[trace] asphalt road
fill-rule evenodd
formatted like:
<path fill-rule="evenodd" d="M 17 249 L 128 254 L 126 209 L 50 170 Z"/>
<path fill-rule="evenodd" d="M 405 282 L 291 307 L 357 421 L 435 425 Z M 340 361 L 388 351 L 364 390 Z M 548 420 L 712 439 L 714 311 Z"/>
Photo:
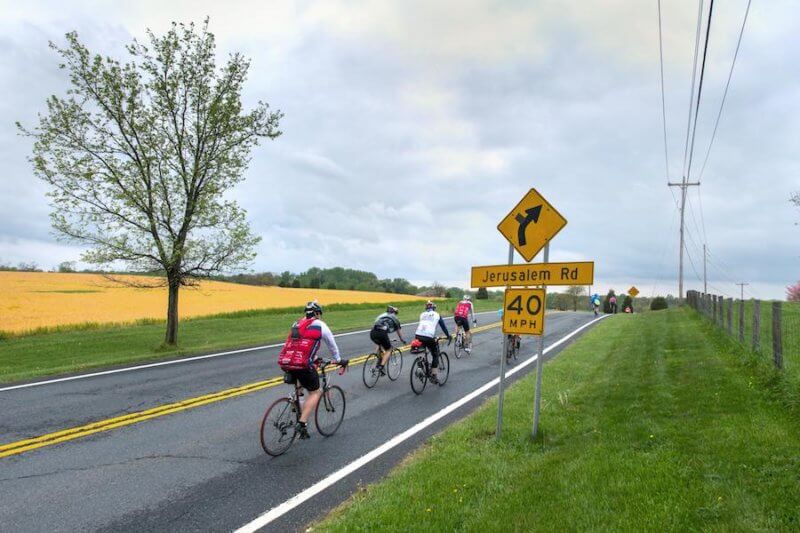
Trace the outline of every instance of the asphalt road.
<path fill-rule="evenodd" d="M 451 361 L 451 375 L 445 387 L 429 387 L 418 397 L 409 388 L 410 355 L 405 352 L 402 376 L 394 383 L 383 378 L 372 391 L 361 383 L 361 365 L 334 379 L 347 393 L 346 417 L 339 431 L 330 439 L 313 432 L 310 441 L 298 441 L 283 457 L 269 458 L 259 446 L 259 424 L 265 408 L 275 399 L 289 393 L 288 386 L 274 387 L 0 459 L 0 531 L 64 531 L 87 530 L 142 531 L 229 531 L 247 523 L 498 376 L 501 332 L 496 328 L 475 335 L 473 356 Z M 250 383 L 278 375 L 275 347 L 238 354 L 0 392 L 0 445 Z M 497 391 L 494 387 L 269 524 L 268 531 L 299 530 L 353 493 L 359 486 L 380 479 L 412 449 L 456 419 L 463 417 Z M 586 313 L 548 314 L 545 347 L 594 318 Z M 343 356 L 354 357 L 374 349 L 366 333 L 337 337 Z M 520 362 L 532 356 L 536 345 L 533 339 L 524 339 Z M 479 316 L 479 326 L 496 320 L 492 313 Z M 536 367 L 529 364 L 515 379 Z M 548 358 L 556 355 L 562 346 L 548 353 Z"/>

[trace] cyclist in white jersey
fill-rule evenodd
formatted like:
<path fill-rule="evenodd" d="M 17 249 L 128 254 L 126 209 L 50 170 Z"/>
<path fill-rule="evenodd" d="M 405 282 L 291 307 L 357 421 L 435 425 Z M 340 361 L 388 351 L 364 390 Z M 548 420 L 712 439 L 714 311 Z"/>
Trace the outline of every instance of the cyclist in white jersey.
<path fill-rule="evenodd" d="M 436 304 L 429 300 L 426 304 L 426 310 L 420 315 L 418 327 L 416 331 L 415 336 L 430 352 L 432 356 L 431 373 L 430 381 L 434 384 L 438 384 L 439 347 L 436 339 L 437 325 L 448 338 L 448 344 L 452 341 L 452 337 L 448 330 L 444 321 L 436 310 Z"/>

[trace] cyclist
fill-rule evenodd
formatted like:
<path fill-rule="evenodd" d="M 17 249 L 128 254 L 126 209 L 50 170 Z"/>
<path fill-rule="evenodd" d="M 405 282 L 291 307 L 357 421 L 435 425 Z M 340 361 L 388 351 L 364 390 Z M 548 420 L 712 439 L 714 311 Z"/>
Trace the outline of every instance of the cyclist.
<path fill-rule="evenodd" d="M 436 304 L 430 300 L 426 302 L 425 311 L 420 315 L 418 328 L 415 333 L 415 338 L 421 342 L 430 352 L 432 356 L 431 373 L 429 380 L 434 384 L 438 384 L 439 347 L 436 341 L 436 329 L 438 325 L 441 329 L 448 339 L 448 344 L 452 341 L 452 337 L 447 328 L 443 319 L 436 310 Z"/>
<path fill-rule="evenodd" d="M 386 311 L 377 317 L 370 332 L 370 339 L 379 347 L 381 358 L 377 368 L 382 376 L 386 374 L 384 368 L 391 353 L 391 341 L 389 337 L 389 333 L 396 332 L 401 342 L 405 343 L 401 333 L 401 324 L 397 316 L 399 312 L 398 308 L 388 304 Z"/>
<path fill-rule="evenodd" d="M 471 340 L 472 334 L 470 331 L 469 319 L 471 316 L 473 325 L 477 324 L 474 313 L 474 308 L 469 295 L 464 295 L 462 300 L 456 306 L 454 319 L 457 329 L 462 328 L 465 333 L 465 337 L 464 348 L 467 353 L 471 353 Z"/>
<path fill-rule="evenodd" d="M 592 296 L 592 306 L 594 313 L 596 317 L 599 313 L 600 304 L 601 302 L 600 297 L 597 293 Z"/>
<path fill-rule="evenodd" d="M 519 350 L 521 343 L 521 335 L 513 335 L 509 334 L 507 337 L 509 343 L 515 343 L 515 349 Z M 501 321 L 503 317 L 504 313 L 504 309 L 502 306 L 498 311 L 498 315 Z M 506 354 L 507 360 L 508 358 L 508 354 Z"/>
<path fill-rule="evenodd" d="M 308 439 L 307 421 L 314 411 L 321 397 L 320 382 L 318 373 L 314 365 L 321 340 L 325 343 L 333 359 L 345 369 L 350 361 L 341 358 L 338 346 L 330 329 L 321 319 L 323 308 L 315 300 L 305 305 L 305 318 L 299 320 L 294 323 L 289 336 L 279 356 L 279 365 L 285 371 L 304 388 L 308 391 L 308 397 L 303 405 L 298 428 L 297 428 L 300 439 Z"/>

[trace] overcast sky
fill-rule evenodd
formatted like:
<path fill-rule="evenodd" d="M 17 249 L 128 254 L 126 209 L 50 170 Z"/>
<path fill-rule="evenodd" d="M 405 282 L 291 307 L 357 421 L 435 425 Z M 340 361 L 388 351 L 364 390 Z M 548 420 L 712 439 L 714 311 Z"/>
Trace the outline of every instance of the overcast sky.
<path fill-rule="evenodd" d="M 263 237 L 253 270 L 302 271 L 311 266 L 345 266 L 373 271 L 382 277 L 404 277 L 416 282 L 467 285 L 470 265 L 503 263 L 508 246 L 495 226 L 530 187 L 536 187 L 570 222 L 552 244 L 551 260 L 595 260 L 598 290 L 637 285 L 643 294 L 677 292 L 678 218 L 665 173 L 659 76 L 656 0 L 490 1 L 299 2 L 137 1 L 0 1 L 0 162 L 0 262 L 34 261 L 47 268 L 80 256 L 80 249 L 60 243 L 50 232 L 45 185 L 34 178 L 28 161 L 32 143 L 16 134 L 15 120 L 32 126 L 48 95 L 65 93 L 67 82 L 47 41 L 63 44 L 65 33 L 75 29 L 92 51 L 123 57 L 123 46 L 149 28 L 162 33 L 171 21 L 200 22 L 208 15 L 221 55 L 240 50 L 253 61 L 244 101 L 264 100 L 284 112 L 283 136 L 256 149 L 244 183 L 232 195 L 247 209 L 253 229 Z M 784 286 L 800 278 L 800 213 L 787 199 L 800 188 L 800 69 L 800 17 L 796 0 L 754 1 L 720 127 L 699 191 L 691 190 L 688 232 L 687 288 L 701 288 L 703 241 L 710 248 L 709 280 L 718 293 L 739 294 L 733 281 L 750 281 L 749 296 L 784 297 Z M 697 2 L 663 1 L 666 98 L 670 180 L 680 180 L 687 116 Z M 700 163 L 708 146 L 747 0 L 731 0 L 715 4 L 696 149 Z"/>

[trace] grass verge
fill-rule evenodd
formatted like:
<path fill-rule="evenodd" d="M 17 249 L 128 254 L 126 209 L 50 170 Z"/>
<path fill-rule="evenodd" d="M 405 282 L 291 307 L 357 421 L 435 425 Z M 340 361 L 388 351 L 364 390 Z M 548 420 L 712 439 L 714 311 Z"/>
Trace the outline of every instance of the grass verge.
<path fill-rule="evenodd" d="M 147 361 L 278 342 L 284 339 L 291 324 L 302 312 L 302 308 L 289 308 L 238 312 L 213 316 L 182 320 L 179 329 L 179 345 L 175 347 L 163 347 L 164 325 L 163 321 L 145 321 L 135 324 L 87 327 L 83 329 L 70 328 L 17 337 L 0 338 L 0 382 L 13 382 L 42 376 L 82 371 L 123 364 Z M 335 332 L 368 328 L 376 316 L 385 309 L 385 304 L 336 304 L 327 307 L 324 318 Z M 415 322 L 421 310 L 421 302 L 397 304 L 402 322 Z M 476 301 L 476 310 L 495 310 L 501 305 L 493 301 Z M 451 314 L 455 301 L 447 300 L 438 303 L 444 314 Z"/>
<path fill-rule="evenodd" d="M 541 439 L 530 440 L 534 375 L 519 381 L 506 396 L 504 439 L 499 443 L 494 440 L 496 401 L 490 401 L 474 414 L 435 437 L 381 483 L 366 487 L 313 529 L 328 531 L 388 530 L 392 531 L 669 530 L 798 530 L 800 523 L 800 431 L 796 420 L 765 390 L 758 387 L 734 352 L 739 349 L 689 309 L 615 317 L 601 323 L 545 367 Z"/>

